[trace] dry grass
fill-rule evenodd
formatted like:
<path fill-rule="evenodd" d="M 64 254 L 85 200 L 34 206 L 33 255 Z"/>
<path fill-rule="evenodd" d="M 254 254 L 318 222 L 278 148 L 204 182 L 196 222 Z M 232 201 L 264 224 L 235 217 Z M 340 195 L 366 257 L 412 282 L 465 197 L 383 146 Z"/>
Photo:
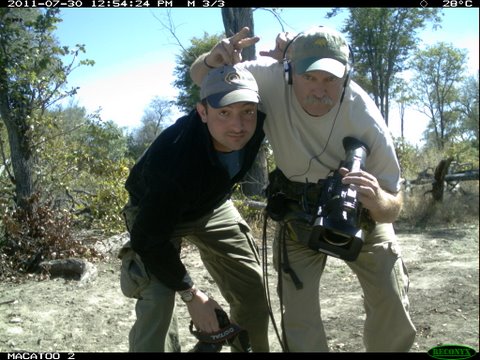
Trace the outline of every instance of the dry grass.
<path fill-rule="evenodd" d="M 476 222 L 479 216 L 479 180 L 475 181 L 468 181 L 462 182 L 453 189 L 449 189 L 444 192 L 444 198 L 442 202 L 435 202 L 429 192 L 431 185 L 417 186 L 413 187 L 410 193 L 405 193 L 403 209 L 397 223 L 405 226 L 423 228 L 440 225 L 444 226 L 464 224 Z"/>

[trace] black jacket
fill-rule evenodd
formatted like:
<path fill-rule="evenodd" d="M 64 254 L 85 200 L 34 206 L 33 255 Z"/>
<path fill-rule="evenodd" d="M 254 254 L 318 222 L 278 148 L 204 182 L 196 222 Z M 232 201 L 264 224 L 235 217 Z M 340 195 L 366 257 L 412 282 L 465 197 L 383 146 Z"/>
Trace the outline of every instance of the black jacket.
<path fill-rule="evenodd" d="M 132 205 L 140 208 L 130 231 L 132 248 L 139 254 L 147 269 L 172 290 L 183 290 L 191 287 L 192 283 L 182 262 L 178 251 L 170 240 L 177 223 L 196 219 L 210 212 L 231 194 L 234 184 L 241 180 L 253 163 L 264 137 L 263 126 L 265 115 L 258 111 L 256 131 L 246 146 L 243 167 L 232 180 L 216 155 L 207 126 L 202 121 L 195 109 L 190 114 L 183 116 L 159 135 L 133 167 L 126 182 L 126 188 L 129 193 Z"/>

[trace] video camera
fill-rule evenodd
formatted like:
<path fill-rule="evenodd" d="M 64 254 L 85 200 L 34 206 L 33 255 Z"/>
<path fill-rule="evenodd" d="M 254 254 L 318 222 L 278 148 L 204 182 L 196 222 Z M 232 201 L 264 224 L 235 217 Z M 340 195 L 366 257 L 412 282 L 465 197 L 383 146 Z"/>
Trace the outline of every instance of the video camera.
<path fill-rule="evenodd" d="M 360 226 L 360 216 L 363 208 L 357 198 L 357 193 L 352 185 L 342 184 L 342 177 L 338 169 L 323 182 L 323 188 L 318 201 L 318 210 L 313 220 L 313 228 L 308 244 L 310 248 L 349 261 L 353 261 L 357 258 L 363 244 L 362 234 L 362 230 Z M 360 141 L 352 137 L 344 137 L 343 144 L 346 154 L 345 160 L 341 162 L 339 168 L 343 167 L 351 171 L 357 171 L 364 168 L 366 158 L 369 153 L 368 147 Z"/>

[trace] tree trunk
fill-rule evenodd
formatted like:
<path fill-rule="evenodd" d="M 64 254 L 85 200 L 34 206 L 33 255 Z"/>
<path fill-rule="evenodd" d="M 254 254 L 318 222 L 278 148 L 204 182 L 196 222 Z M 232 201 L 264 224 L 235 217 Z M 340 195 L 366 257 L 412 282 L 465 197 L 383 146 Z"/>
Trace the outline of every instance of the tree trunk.
<path fill-rule="evenodd" d="M 252 167 L 245 177 L 245 181 L 241 185 L 243 193 L 247 196 L 259 195 L 263 195 L 263 191 L 268 181 L 267 161 L 266 150 L 264 146 L 262 146 Z M 235 34 L 242 28 L 246 26 L 250 28 L 250 36 L 254 36 L 253 12 L 252 8 L 222 8 L 222 15 L 226 36 L 229 37 Z M 254 60 L 256 56 L 255 44 L 242 50 L 242 60 Z"/>
<path fill-rule="evenodd" d="M 437 202 L 442 202 L 444 193 L 445 177 L 447 175 L 450 165 L 453 160 L 453 157 L 449 157 L 448 159 L 441 160 L 437 166 L 434 172 L 434 181 L 432 185 L 432 193 L 433 199 Z"/>
<path fill-rule="evenodd" d="M 32 171 L 33 165 L 32 149 L 28 140 L 29 138 L 27 134 L 25 121 L 18 121 L 18 119 L 11 119 L 8 115 L 2 114 L 7 130 L 9 139 L 11 159 L 14 176 L 15 194 L 16 192 L 15 202 L 18 206 L 29 213 L 31 209 L 29 200 L 33 194 L 34 190 Z"/>
<path fill-rule="evenodd" d="M 254 36 L 254 31 L 253 12 L 252 8 L 222 8 L 221 12 L 225 30 L 226 36 L 228 37 L 232 36 L 239 31 L 242 27 L 249 27 L 250 31 L 250 36 Z M 242 49 L 242 56 L 243 60 L 253 60 L 256 58 L 256 54 L 255 45 Z"/>

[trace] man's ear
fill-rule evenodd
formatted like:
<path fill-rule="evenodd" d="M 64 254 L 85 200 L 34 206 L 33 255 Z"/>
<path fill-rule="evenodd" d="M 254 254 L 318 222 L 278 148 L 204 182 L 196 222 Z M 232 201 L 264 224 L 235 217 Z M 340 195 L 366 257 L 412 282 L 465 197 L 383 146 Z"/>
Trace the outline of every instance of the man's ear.
<path fill-rule="evenodd" d="M 196 108 L 196 109 L 199 114 L 201 118 L 202 122 L 206 123 L 207 121 L 207 110 L 205 106 L 202 103 L 198 102 L 197 101 Z"/>

